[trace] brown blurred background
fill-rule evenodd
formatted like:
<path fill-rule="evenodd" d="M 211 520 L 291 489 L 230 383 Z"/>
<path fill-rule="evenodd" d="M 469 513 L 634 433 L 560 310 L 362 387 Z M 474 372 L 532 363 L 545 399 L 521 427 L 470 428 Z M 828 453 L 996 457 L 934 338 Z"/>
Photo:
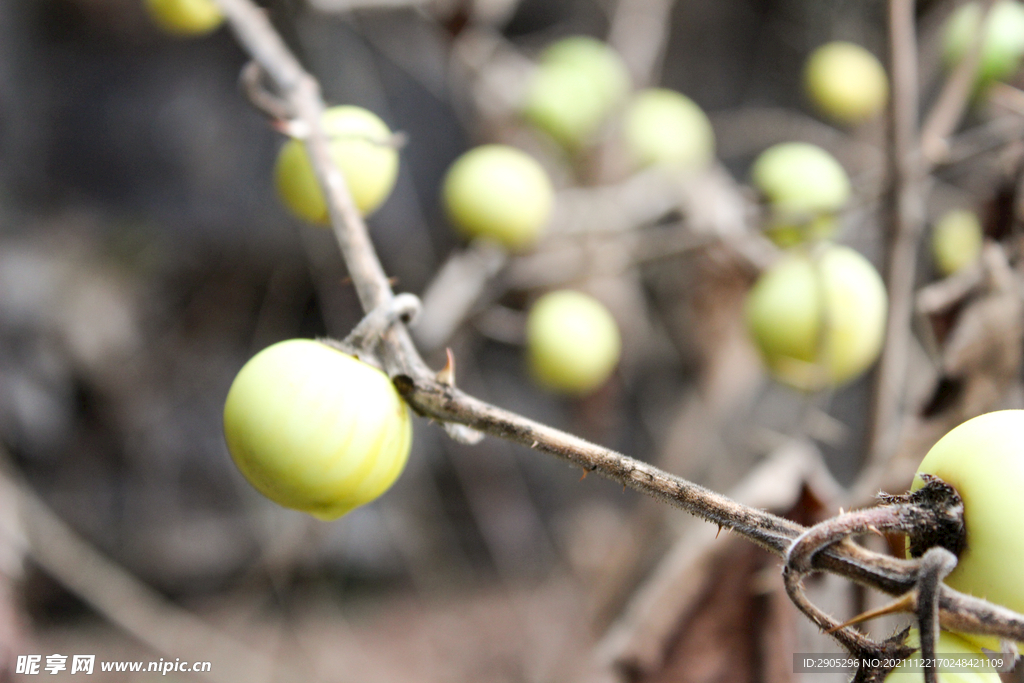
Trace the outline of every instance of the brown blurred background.
<path fill-rule="evenodd" d="M 288 337 L 344 336 L 362 315 L 331 234 L 291 219 L 274 195 L 270 170 L 282 138 L 237 87 L 245 57 L 226 28 L 198 40 L 175 40 L 153 28 L 137 0 L 0 0 L 0 439 L 8 455 L 4 537 L 5 616 L 1 633 L 7 654 L 94 653 L 98 659 L 209 659 L 221 680 L 258 680 L 237 660 L 258 652 L 266 681 L 722 681 L 845 680 L 792 674 L 790 653 L 832 650 L 785 600 L 776 560 L 673 511 L 526 449 L 491 439 L 466 447 L 420 419 L 408 470 L 384 498 L 329 524 L 278 507 L 255 493 L 232 466 L 220 432 L 222 403 L 234 374 L 256 350 Z M 757 270 L 726 244 L 643 259 L 594 259 L 588 269 L 573 271 L 574 227 L 589 220 L 575 208 L 629 183 L 612 143 L 570 162 L 515 116 L 512 104 L 522 70 L 544 45 L 565 35 L 611 36 L 643 81 L 679 90 L 705 108 L 715 125 L 720 165 L 690 196 L 657 210 L 658 193 L 631 185 L 645 228 L 719 236 L 756 228 L 756 197 L 746 186 L 753 156 L 773 143 L 799 138 L 823 145 L 844 162 L 858 193 L 838 237 L 882 264 L 885 119 L 838 131 L 816 117 L 801 92 L 800 70 L 810 50 L 832 39 L 853 40 L 885 59 L 885 4 L 879 0 L 816 2 L 797 0 L 449 0 L 281 0 L 266 5 L 269 16 L 307 68 L 320 79 L 328 103 L 366 106 L 408 137 L 396 192 L 369 221 L 375 244 L 398 290 L 422 294 L 447 259 L 465 249 L 444 218 L 437 196 L 445 168 L 468 146 L 501 139 L 533 151 L 557 178 L 563 232 L 538 248 L 553 261 L 516 257 L 488 281 L 469 316 L 426 355 L 436 368 L 452 346 L 461 387 L 480 397 L 809 523 L 836 511 L 863 468 L 871 377 L 825 395 L 805 396 L 767 380 L 742 330 L 740 308 Z M 554 283 L 581 287 L 605 300 L 623 327 L 625 358 L 610 384 L 584 400 L 563 399 L 532 386 L 521 353 L 523 311 Z M 900 457 L 912 462 L 948 427 L 972 413 L 1020 403 L 1018 336 L 1002 359 L 944 376 L 938 355 L 965 304 L 960 300 L 914 340 L 906 411 L 911 421 Z M 957 205 L 977 210 L 1015 262 L 1020 134 L 1012 132 L 981 151 L 935 171 L 928 216 Z M 15 485 L 33 492 L 94 549 L 134 579 L 79 558 L 80 586 L 48 569 L 72 538 L 22 520 Z M 918 2 L 922 102 L 927 110 L 944 79 L 938 63 L 938 28 L 955 3 Z M 819 601 L 848 616 L 875 600 L 830 577 L 811 586 Z M 187 613 L 246 650 L 229 651 L 180 631 Z M 963 130 L 1019 118 L 1021 114 L 983 104 L 969 113 Z M 918 285 L 936 279 L 922 248 Z M 999 333 L 978 342 L 999 349 Z M 1020 309 L 1006 303 L 1012 329 Z M 124 587 L 154 588 L 142 598 Z"/>

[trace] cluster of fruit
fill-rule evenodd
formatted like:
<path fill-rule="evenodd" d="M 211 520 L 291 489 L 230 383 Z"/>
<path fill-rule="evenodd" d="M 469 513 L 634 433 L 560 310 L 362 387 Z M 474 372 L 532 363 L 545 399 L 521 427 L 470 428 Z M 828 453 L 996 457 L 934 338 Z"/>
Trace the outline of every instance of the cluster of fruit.
<path fill-rule="evenodd" d="M 1010 79 L 1020 70 L 1024 54 L 1024 5 L 1017 0 L 999 0 L 989 5 L 982 28 L 982 18 L 986 11 L 981 2 L 968 2 L 958 8 L 947 21 L 944 32 L 943 57 L 947 68 L 952 69 L 965 59 L 976 40 L 980 41 L 977 67 L 974 79 L 974 93 L 980 95 L 995 82 Z M 953 274 L 977 261 L 981 251 L 983 240 L 983 230 L 977 215 L 972 210 L 956 209 L 946 213 L 934 223 L 931 238 L 932 256 L 939 273 L 945 276 Z"/>
<path fill-rule="evenodd" d="M 635 167 L 661 166 L 684 172 L 699 172 L 710 164 L 714 156 L 714 137 L 709 120 L 700 108 L 682 93 L 656 87 L 631 93 L 629 73 L 618 54 L 604 42 L 585 36 L 571 36 L 551 44 L 539 55 L 522 102 L 522 118 L 569 153 L 577 153 L 592 143 L 614 121 Z M 444 182 L 443 199 L 452 223 L 465 238 L 491 240 L 511 252 L 526 250 L 537 244 L 547 224 L 553 201 L 552 185 L 542 166 L 525 152 L 503 145 L 486 145 L 469 151 L 453 164 Z M 544 388 L 576 396 L 588 393 L 605 383 L 618 363 L 621 345 L 619 330 L 611 314 L 597 299 L 576 291 L 563 290 L 545 294 L 532 306 L 527 323 L 527 351 L 533 376 Z"/>
<path fill-rule="evenodd" d="M 714 135 L 705 113 L 688 98 L 671 90 L 655 88 L 630 93 L 630 76 L 619 55 L 604 42 L 586 36 L 572 36 L 553 43 L 540 54 L 521 105 L 522 118 L 571 154 L 588 147 L 611 121 L 617 121 L 625 147 L 636 167 L 661 166 L 684 172 L 697 172 L 708 166 L 714 155 Z M 453 224 L 465 238 L 495 241 L 510 252 L 528 250 L 538 242 L 548 221 L 554 197 L 551 183 L 541 164 L 524 152 L 504 145 L 486 145 L 469 151 L 454 163 L 444 181 L 443 199 Z M 527 350 L 532 374 L 541 386 L 564 394 L 583 395 L 604 384 L 618 363 L 621 344 L 619 329 L 609 311 L 592 296 L 564 289 L 544 295 L 532 306 L 527 323 Z"/>
<path fill-rule="evenodd" d="M 400 474 L 410 448 L 409 414 L 385 374 L 320 342 L 290 339 L 263 350 L 245 365 L 233 383 L 225 406 L 224 425 L 229 449 L 239 469 L 259 491 L 279 504 L 331 519 L 382 494 Z M 599 40 L 577 36 L 557 41 L 541 54 L 522 106 L 523 119 L 571 151 L 581 150 L 622 104 L 622 136 L 637 166 L 665 166 L 684 171 L 699 171 L 712 161 L 714 145 L 710 123 L 700 109 L 684 95 L 660 88 L 637 92 L 626 105 L 631 80 L 617 53 Z M 487 240 L 512 253 L 530 249 L 539 241 L 549 220 L 556 194 L 545 168 L 528 153 L 507 145 L 487 144 L 469 150 L 452 164 L 443 182 L 442 201 L 454 228 L 467 240 Z M 588 394 L 606 382 L 618 363 L 621 345 L 620 331 L 611 313 L 595 298 L 577 291 L 559 290 L 542 295 L 531 308 L 526 323 L 527 354 L 531 373 L 541 387 L 571 395 Z M 357 209 L 365 216 L 373 212 L 389 196 L 397 177 L 398 157 L 388 126 L 372 112 L 351 105 L 327 109 L 322 120 L 333 161 L 345 178 Z M 275 183 L 283 203 L 297 216 L 316 225 L 328 222 L 327 206 L 302 140 L 290 139 L 282 147 L 275 169 Z"/>
<path fill-rule="evenodd" d="M 750 176 L 766 207 L 765 230 L 770 239 L 788 251 L 754 284 L 746 303 L 746 320 L 751 335 L 772 374 L 782 382 L 803 390 L 815 390 L 848 382 L 861 374 L 877 360 L 884 336 L 887 305 L 886 289 L 874 266 L 855 250 L 826 241 L 836 232 L 839 215 L 851 197 L 851 183 L 843 165 L 824 149 L 805 142 L 786 142 L 767 149 L 754 162 Z M 888 81 L 883 67 L 870 52 L 853 43 L 835 42 L 821 46 L 811 54 L 804 69 L 804 86 L 816 109 L 829 118 L 845 125 L 859 124 L 878 116 L 888 100 Z"/>
<path fill-rule="evenodd" d="M 401 474 L 409 455 L 413 435 L 409 410 L 386 374 L 323 342 L 295 339 L 274 344 L 254 356 L 237 374 L 223 408 L 225 437 L 234 462 L 257 490 L 282 505 L 330 520 L 379 497 Z M 802 143 L 788 143 L 768 149 L 754 164 L 751 175 L 768 208 L 767 232 L 790 251 L 751 289 L 746 311 L 751 332 L 773 374 L 805 390 L 846 382 L 863 372 L 876 358 L 884 331 L 886 294 L 876 270 L 855 250 L 825 242 L 852 190 L 842 165 L 822 149 Z M 985 415 L 954 430 L 925 458 L 920 471 L 941 477 L 960 491 L 968 521 L 968 546 L 948 584 L 1015 609 L 1024 610 L 1019 581 L 992 569 L 1024 562 L 1024 544 L 1003 520 L 1024 515 L 1013 485 L 1024 478 L 1013 436 L 1024 430 L 1024 411 Z M 443 200 L 454 227 L 467 239 L 487 238 L 514 252 L 530 248 L 540 238 L 554 203 L 553 185 L 543 167 L 527 153 L 504 145 L 486 145 L 469 150 L 452 165 L 443 184 Z M 585 146 L 630 93 L 625 69 L 607 46 L 589 38 L 570 38 L 543 52 L 523 107 L 523 117 L 571 150 Z M 606 381 L 618 362 L 621 342 L 617 325 L 605 306 L 583 293 L 563 290 L 541 295 L 527 317 L 527 345 L 531 371 L 542 386 L 576 395 L 590 392 Z M 636 94 L 623 110 L 622 131 L 637 165 L 664 165 L 693 172 L 710 164 L 715 146 L 707 118 L 688 98 L 666 90 L 648 90 Z M 379 117 L 356 106 L 328 109 L 323 120 L 333 159 L 345 177 L 357 208 L 366 216 L 386 199 L 395 182 L 399 162 L 391 131 Z M 868 52 L 848 44 L 830 44 L 815 52 L 807 64 L 806 83 L 812 99 L 823 113 L 848 125 L 877 115 L 888 97 L 884 70 Z M 327 222 L 326 204 L 301 141 L 289 139 L 282 148 L 275 171 L 276 185 L 287 207 L 313 224 Z M 209 0 L 147 0 L 161 23 L 180 33 L 213 29 L 222 19 Z M 944 273 L 954 271 L 962 254 L 976 250 L 977 219 L 960 212 L 939 223 L 935 234 L 952 235 L 945 250 L 936 245 L 936 257 Z M 577 107 L 557 101 L 568 93 Z M 944 635 L 939 647 L 949 647 L 952 636 Z M 956 648 L 976 647 L 956 640 Z M 853 89 L 851 80 L 868 84 Z"/>
<path fill-rule="evenodd" d="M 887 304 L 886 293 L 874 269 L 857 253 L 824 242 L 835 233 L 838 215 L 850 200 L 850 180 L 840 163 L 826 151 L 809 143 L 782 143 L 764 151 L 752 166 L 751 177 L 767 208 L 765 232 L 778 245 L 791 251 L 756 284 L 747 303 L 747 321 L 752 335 L 772 373 L 783 382 L 801 389 L 817 389 L 851 380 L 871 366 L 881 349 Z M 876 117 L 887 104 L 888 84 L 884 68 L 870 52 L 852 43 L 834 41 L 813 51 L 805 66 L 804 85 L 809 98 L 821 115 L 843 125 L 859 124 Z M 1014 0 L 1000 0 L 990 8 L 983 31 L 980 27 L 982 8 L 978 2 L 962 5 L 948 21 L 945 32 L 945 59 L 949 68 L 955 67 L 966 55 L 975 37 L 980 33 L 980 57 L 975 82 L 978 91 L 1017 72 L 1024 57 L 1024 5 Z M 939 274 L 950 275 L 977 261 L 982 245 L 982 229 L 976 214 L 967 210 L 953 210 L 942 216 L 934 225 L 931 238 L 932 255 Z"/>
<path fill-rule="evenodd" d="M 861 256 L 843 247 L 821 245 L 790 253 L 762 277 L 750 294 L 746 311 L 751 331 L 773 373 L 785 382 L 805 389 L 838 384 L 859 374 L 875 360 L 884 332 L 885 291 L 875 271 Z M 1024 594 L 1017 569 L 1024 560 L 1024 543 L 1011 522 L 1024 516 L 1024 505 L 1017 493 L 1024 478 L 1024 463 L 1015 437 L 1024 427 L 1024 410 L 990 413 L 962 424 L 940 440 L 921 462 L 919 473 L 938 477 L 958 491 L 964 503 L 965 547 L 953 572 L 943 580 L 951 587 L 1020 612 L 1024 609 Z M 769 206 L 768 233 L 779 245 L 788 246 L 827 236 L 833 230 L 833 215 L 849 198 L 849 184 L 839 164 L 820 149 L 790 143 L 769 150 L 753 165 L 752 178 Z M 882 108 L 886 92 L 884 72 L 857 47 L 835 44 L 817 50 L 807 64 L 805 84 L 819 111 L 842 123 L 859 122 Z M 1024 6 L 1012 0 L 1002 0 L 992 6 L 984 31 L 980 30 L 981 5 L 972 2 L 959 8 L 946 28 L 946 60 L 951 68 L 963 58 L 975 36 L 981 31 L 980 63 L 975 83 L 977 91 L 1016 72 L 1024 55 Z M 952 274 L 979 258 L 983 234 L 976 214 L 960 209 L 945 214 L 934 225 L 931 247 L 936 267 L 942 275 Z M 997 639 L 942 631 L 936 649 L 941 654 L 982 654 L 1001 649 Z M 1001 679 L 992 671 L 939 674 L 939 680 L 961 680 L 973 683 L 995 683 Z M 912 631 L 907 645 L 920 646 L 917 632 Z M 887 680 L 906 679 L 898 668 Z M 915 490 L 925 484 L 919 477 L 914 484 Z"/>
<path fill-rule="evenodd" d="M 294 338 L 259 351 L 239 372 L 226 398 L 224 434 L 234 463 L 257 490 L 278 503 L 328 520 L 380 497 L 401 474 L 410 453 L 412 426 L 408 408 L 386 374 L 327 344 Z M 750 175 L 767 208 L 766 233 L 787 252 L 751 289 L 745 310 L 749 328 L 771 371 L 785 383 L 809 390 L 853 380 L 875 361 L 885 332 L 886 291 L 876 269 L 855 250 L 827 242 L 852 191 L 843 166 L 823 149 L 804 143 L 784 143 L 768 149 L 755 161 Z M 1024 612 L 1024 595 L 1016 568 L 1024 564 L 1024 538 L 1009 521 L 1024 518 L 1024 504 L 1018 493 L 1024 469 L 1015 437 L 1024 431 L 1024 411 L 1003 411 L 973 419 L 949 433 L 928 453 L 918 472 L 937 476 L 954 487 L 963 499 L 967 546 L 947 583 L 954 588 Z M 484 145 L 468 151 L 452 165 L 444 181 L 443 200 L 453 225 L 467 239 L 488 239 L 513 252 L 531 248 L 540 238 L 554 203 L 553 185 L 543 167 L 527 153 L 505 145 Z M 572 152 L 587 145 L 630 92 L 628 73 L 614 52 L 600 41 L 575 36 L 555 44 L 542 54 L 523 107 L 523 117 Z M 586 294 L 563 289 L 540 296 L 528 315 L 527 344 L 531 370 L 541 386 L 572 394 L 586 394 L 604 383 L 617 365 L 622 340 L 609 310 Z M 654 88 L 634 94 L 621 116 L 622 135 L 637 166 L 660 165 L 691 172 L 705 168 L 714 157 L 714 139 L 707 118 L 693 102 L 678 93 Z M 391 132 L 381 118 L 359 107 L 341 106 L 324 112 L 332 159 L 343 174 L 359 212 L 369 215 L 389 196 L 397 177 L 398 159 Z M 849 126 L 877 116 L 889 95 L 884 69 L 870 53 L 850 43 L 832 43 L 813 52 L 805 69 L 805 82 L 810 98 L 824 115 Z M 1024 8 L 1010 0 L 1001 0 L 991 11 L 977 81 L 983 85 L 1014 72 L 1024 51 Z M 315 224 L 328 222 L 326 203 L 301 140 L 286 141 L 274 171 L 282 201 L 298 216 Z M 935 226 L 933 252 L 941 273 L 953 273 L 978 256 L 982 234 L 975 214 L 961 211 L 948 214 Z M 210 32 L 224 19 L 210 0 L 146 0 L 158 23 L 176 34 Z M 949 60 L 961 59 L 980 19 L 976 4 L 958 10 L 947 31 Z M 943 633 L 938 641 L 938 652 L 977 653 L 999 646 L 989 640 Z M 980 683 L 999 680 L 993 673 L 964 676 Z"/>
<path fill-rule="evenodd" d="M 714 158 L 714 135 L 708 118 L 692 100 L 675 91 L 662 88 L 649 88 L 631 92 L 630 76 L 619 55 L 604 42 L 585 36 L 573 36 L 556 41 L 541 53 L 529 83 L 522 107 L 522 116 L 569 152 L 579 151 L 592 143 L 611 121 L 619 132 L 631 159 L 637 167 L 665 166 L 684 171 L 698 171 L 706 167 Z"/>

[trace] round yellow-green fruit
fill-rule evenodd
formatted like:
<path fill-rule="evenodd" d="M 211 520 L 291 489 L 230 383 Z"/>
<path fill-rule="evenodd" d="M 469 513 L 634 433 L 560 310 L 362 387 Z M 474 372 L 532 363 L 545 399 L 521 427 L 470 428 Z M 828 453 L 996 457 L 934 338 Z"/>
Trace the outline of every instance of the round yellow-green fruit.
<path fill-rule="evenodd" d="M 857 44 L 843 41 L 836 41 L 818 47 L 808 58 L 804 72 L 804 85 L 809 98 L 818 110 L 827 117 L 844 124 L 857 124 L 875 117 L 883 110 L 888 99 L 888 80 L 884 67 L 872 53 Z"/>
<path fill-rule="evenodd" d="M 950 587 L 1003 606 L 1019 613 L 1024 613 L 1024 537 L 1020 530 L 1024 514 L 1024 410 L 1006 410 L 981 415 L 965 422 L 942 437 L 929 451 L 918 468 L 918 472 L 934 475 L 953 487 L 963 500 L 966 543 L 955 569 L 943 580 Z M 912 489 L 919 489 L 924 483 L 916 477 Z"/>
<path fill-rule="evenodd" d="M 337 518 L 356 507 L 373 501 L 390 487 L 405 467 L 411 444 L 411 422 L 407 407 L 385 373 L 351 356 L 313 340 L 294 339 L 277 343 L 259 352 L 242 367 L 229 390 L 224 409 L 224 431 L 228 449 L 238 469 L 259 492 L 280 505 L 305 512 L 325 520 Z"/>
<path fill-rule="evenodd" d="M 539 384 L 550 390 L 566 394 L 581 395 L 591 392 L 606 382 L 618 363 L 621 351 L 621 339 L 617 324 L 605 306 L 591 296 L 573 290 L 560 290 L 544 294 L 533 306 L 528 315 L 526 330 L 528 358 L 532 374 Z"/>
<path fill-rule="evenodd" d="M 449 169 L 443 182 L 442 197 L 450 219 L 460 233 L 469 239 L 484 238 L 496 242 L 511 251 L 527 249 L 537 242 L 548 222 L 554 202 L 554 189 L 546 172 L 539 162 L 522 150 L 504 145 L 490 144 L 474 148 L 460 156 Z"/>
<path fill-rule="evenodd" d="M 639 166 L 664 166 L 686 171 L 698 171 L 707 167 L 713 159 L 715 147 L 714 132 L 706 115 L 692 100 L 675 91 L 659 88 L 641 90 L 629 104 L 624 114 L 623 131 L 628 150 Z"/>
<path fill-rule="evenodd" d="M 330 108 L 323 113 L 322 122 L 329 141 L 331 159 L 344 176 L 354 203 L 362 215 L 368 215 L 378 208 L 391 193 L 397 177 L 399 161 L 398 153 L 391 141 L 393 133 L 377 115 L 361 107 L 347 105 Z M 275 167 L 275 182 L 279 195 L 286 206 L 298 217 L 316 224 L 326 224 L 329 218 L 327 206 L 303 141 L 291 138 L 281 149 Z"/>
<path fill-rule="evenodd" d="M 977 645 L 964 639 L 956 634 L 941 630 L 935 647 L 937 658 L 953 659 L 957 655 L 984 658 L 985 654 Z M 1000 683 L 1000 676 L 992 670 L 967 671 L 963 667 L 955 671 L 948 671 L 940 667 L 938 674 L 938 683 Z M 906 671 L 906 662 L 886 676 L 885 683 L 923 683 L 924 679 L 923 673 L 919 671 Z M 912 657 L 920 657 L 920 632 L 916 629 L 911 629 L 904 644 L 919 649 Z"/>
<path fill-rule="evenodd" d="M 807 240 L 827 237 L 835 231 L 836 214 L 846 205 L 851 193 L 851 186 L 847 173 L 839 162 L 825 150 L 813 144 L 802 142 L 788 142 L 775 145 L 761 153 L 752 166 L 751 181 L 767 203 L 770 213 L 765 231 L 779 246 L 790 246 Z"/>
<path fill-rule="evenodd" d="M 786 254 L 759 278 L 749 293 L 744 307 L 747 327 L 767 366 L 776 378 L 789 385 L 804 390 L 814 390 L 847 382 L 857 377 L 873 364 L 881 350 L 886 323 L 887 297 L 883 282 L 874 267 L 859 253 L 848 247 L 824 244 L 812 252 L 798 249 Z"/>
<path fill-rule="evenodd" d="M 601 40 L 586 35 L 574 35 L 557 40 L 548 46 L 540 55 L 539 63 L 543 65 L 559 64 L 576 66 L 590 78 L 606 103 L 614 103 L 624 97 L 630 86 L 630 77 L 627 68 L 616 50 Z"/>
<path fill-rule="evenodd" d="M 991 8 L 986 22 L 976 78 L 979 87 L 998 80 L 1005 80 L 1017 71 L 1024 56 L 1024 5 L 1014 0 L 999 0 Z M 947 21 L 944 37 L 944 57 L 948 67 L 953 68 L 965 57 L 980 29 L 982 10 L 981 3 L 971 2 L 959 7 Z"/>
<path fill-rule="evenodd" d="M 542 52 L 527 88 L 522 110 L 525 118 L 567 148 L 574 149 L 581 147 L 591 139 L 611 112 L 624 98 L 630 88 L 630 76 L 618 53 L 604 42 L 587 36 L 572 36 L 555 42 Z"/>
<path fill-rule="evenodd" d="M 155 24 L 169 34 L 182 37 L 207 34 L 219 27 L 224 22 L 224 17 L 217 5 L 211 0 L 145 0 L 145 7 Z"/>
<path fill-rule="evenodd" d="M 968 210 L 953 210 L 943 215 L 933 227 L 931 246 L 935 263 L 941 274 L 950 275 L 975 262 L 980 255 L 983 241 L 982 227 L 976 214 Z"/>

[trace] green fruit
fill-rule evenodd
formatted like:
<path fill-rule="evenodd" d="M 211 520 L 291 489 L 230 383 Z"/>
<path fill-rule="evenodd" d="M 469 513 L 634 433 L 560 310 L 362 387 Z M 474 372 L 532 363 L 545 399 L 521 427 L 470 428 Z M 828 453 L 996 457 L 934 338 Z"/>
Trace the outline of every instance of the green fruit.
<path fill-rule="evenodd" d="M 640 166 L 666 166 L 688 171 L 698 171 L 708 167 L 714 156 L 714 132 L 706 115 L 692 100 L 672 90 L 656 88 L 639 92 L 626 110 L 624 121 L 624 137 L 631 154 Z"/>
<path fill-rule="evenodd" d="M 224 430 L 228 449 L 238 469 L 257 490 L 280 505 L 305 512 L 325 520 L 333 519 L 384 494 L 403 470 L 411 447 L 411 422 L 407 408 L 388 377 L 380 371 L 340 351 L 311 340 L 294 339 L 272 345 L 255 355 L 238 373 L 228 393 L 224 410 Z"/>
<path fill-rule="evenodd" d="M 1021 436 L 1024 432 L 1024 410 L 1006 410 L 986 414 L 969 420 L 952 430 L 936 443 L 921 462 L 918 472 L 936 476 L 955 488 L 963 500 L 967 543 L 955 569 L 945 578 L 945 583 L 956 590 L 982 598 L 1024 614 L 1024 536 L 1019 529 L 1024 516 L 1024 456 Z M 912 488 L 920 488 L 923 484 L 917 477 Z"/>
<path fill-rule="evenodd" d="M 621 342 L 618 327 L 613 317 L 602 304 L 590 296 L 570 290 L 561 290 L 545 294 L 535 303 L 528 316 L 526 332 L 529 361 L 534 378 L 544 387 L 558 392 L 580 395 L 588 393 L 605 383 L 618 363 L 621 350 Z"/>
<path fill-rule="evenodd" d="M 820 147 L 804 142 L 790 142 L 776 145 L 766 150 L 755 160 L 751 171 L 752 181 L 767 203 L 770 210 L 769 222 L 766 230 L 771 238 L 782 246 L 790 246 L 808 239 L 828 237 L 835 230 L 836 214 L 846 205 L 851 193 L 850 181 L 844 169 L 834 157 Z"/>
<path fill-rule="evenodd" d="M 945 655 L 952 659 L 957 655 L 969 655 L 973 657 L 985 657 L 984 652 L 975 644 L 964 639 L 953 633 L 940 631 L 935 650 L 937 658 Z M 946 671 L 940 667 L 938 677 L 939 683 L 1000 683 L 1000 676 L 992 670 L 970 671 Z M 923 683 L 924 677 L 920 671 L 904 671 L 906 665 L 902 665 L 886 677 L 885 683 Z M 920 648 L 920 632 L 916 629 L 911 629 L 905 642 L 911 647 Z M 911 657 L 921 657 L 919 650 Z"/>
<path fill-rule="evenodd" d="M 841 123 L 848 124 L 857 124 L 877 116 L 883 109 L 888 99 L 888 80 L 884 67 L 874 55 L 862 47 L 853 43 L 837 41 L 820 46 L 810 56 L 805 66 L 804 77 L 805 89 L 810 99 L 821 113 Z"/>
<path fill-rule="evenodd" d="M 936 265 L 943 275 L 950 275 L 975 262 L 980 254 L 983 241 L 982 227 L 975 213 L 967 210 L 955 210 L 944 214 L 934 226 L 932 236 L 932 250 Z"/>
<path fill-rule="evenodd" d="M 547 224 L 554 202 L 554 190 L 546 172 L 536 160 L 525 152 L 510 146 L 492 144 L 477 147 L 465 153 L 455 161 L 448 171 L 443 184 L 443 200 L 449 216 L 457 229 L 469 239 L 485 238 L 496 242 L 511 250 L 523 250 L 536 243 Z"/>
<path fill-rule="evenodd" d="M 526 119 L 549 134 L 562 145 L 571 149 L 581 147 L 591 139 L 614 108 L 622 101 L 630 87 L 629 74 L 619 55 L 604 42 L 585 36 L 573 36 L 554 43 L 541 54 L 538 65 L 529 84 L 523 106 L 523 113 Z"/>
<path fill-rule="evenodd" d="M 211 0 L 145 0 L 145 7 L 156 25 L 168 33 L 181 37 L 207 34 L 219 27 L 224 22 L 224 17 L 217 5 Z"/>
<path fill-rule="evenodd" d="M 538 68 L 531 80 L 523 113 L 527 120 L 545 132 L 566 148 L 574 149 L 581 147 L 594 136 L 608 113 L 608 107 L 589 79 L 579 73 L 574 66 L 552 65 Z"/>
<path fill-rule="evenodd" d="M 845 246 L 824 245 L 813 255 L 802 250 L 787 253 L 761 277 L 749 293 L 745 308 L 747 328 L 771 372 L 781 381 L 799 389 L 813 390 L 850 381 L 872 365 L 880 353 L 886 324 L 887 295 L 883 282 L 874 267 L 860 254 Z"/>
<path fill-rule="evenodd" d="M 987 19 L 976 79 L 978 86 L 982 87 L 994 81 L 1007 79 L 1017 71 L 1024 56 L 1024 6 L 1014 0 L 1001 0 L 993 5 Z M 944 37 L 944 58 L 948 67 L 953 68 L 964 58 L 980 28 L 982 9 L 978 2 L 971 2 L 958 8 L 947 21 Z"/>
<path fill-rule="evenodd" d="M 381 205 L 393 189 L 398 173 L 398 152 L 391 143 L 392 133 L 385 123 L 371 111 L 355 106 L 337 106 L 325 111 L 321 122 L 329 139 L 331 159 L 344 176 L 356 207 L 364 215 L 369 215 Z M 326 203 L 303 142 L 292 138 L 280 150 L 275 169 L 275 181 L 279 195 L 285 204 L 295 215 L 312 223 L 326 224 L 329 219 Z"/>

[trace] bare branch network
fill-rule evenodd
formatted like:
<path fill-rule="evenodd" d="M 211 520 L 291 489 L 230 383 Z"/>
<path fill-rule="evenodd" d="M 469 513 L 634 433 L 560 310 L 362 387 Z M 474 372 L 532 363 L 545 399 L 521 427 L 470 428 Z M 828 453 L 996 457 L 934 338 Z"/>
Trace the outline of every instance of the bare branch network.
<path fill-rule="evenodd" d="M 401 320 L 382 331 L 375 353 L 410 406 L 420 415 L 444 423 L 455 423 L 550 454 L 739 534 L 780 557 L 791 560 L 794 547 L 807 548 L 808 528 L 784 518 L 739 504 L 722 495 L 643 462 L 486 403 L 464 393 L 426 366 Z M 332 163 L 320 119 L 325 107 L 317 80 L 302 68 L 259 7 L 248 0 L 217 0 L 238 40 L 264 73 L 255 75 L 251 66 L 246 77 L 250 84 L 266 76 L 277 100 L 261 107 L 285 113 L 307 131 L 306 146 L 327 200 L 331 224 L 362 307 L 368 313 L 391 311 L 396 298 L 340 172 Z M 890 162 L 896 172 L 895 198 L 897 222 L 893 236 L 896 251 L 914 250 L 920 229 L 920 188 L 923 167 L 917 160 L 916 96 L 906 82 L 914 78 L 912 3 L 901 0 L 891 3 L 894 32 L 896 142 Z M 870 551 L 849 541 L 849 534 L 875 527 L 839 522 L 842 533 L 814 544 L 812 552 L 803 554 L 795 580 L 810 571 L 827 571 L 894 596 L 904 596 L 903 611 L 917 612 L 921 577 L 933 569 L 920 559 L 903 560 Z M 1024 616 L 938 583 L 935 599 L 942 627 L 1024 642 Z M 904 305 L 895 304 L 890 326 L 909 329 L 912 275 L 893 273 Z M 875 443 L 892 427 L 882 423 L 892 412 L 891 384 L 878 388 Z M 950 130 L 949 113 L 925 126 L 932 156 Z M 872 647 L 868 640 L 847 626 L 833 634 L 852 652 Z M 963 87 L 942 100 L 943 112 L 963 110 Z M 798 603 L 824 630 L 840 626 L 829 617 Z M 904 348 L 888 349 L 882 363 L 900 366 Z M 889 343 L 905 347 L 905 333 Z M 930 524 L 935 519 L 918 509 Z"/>

